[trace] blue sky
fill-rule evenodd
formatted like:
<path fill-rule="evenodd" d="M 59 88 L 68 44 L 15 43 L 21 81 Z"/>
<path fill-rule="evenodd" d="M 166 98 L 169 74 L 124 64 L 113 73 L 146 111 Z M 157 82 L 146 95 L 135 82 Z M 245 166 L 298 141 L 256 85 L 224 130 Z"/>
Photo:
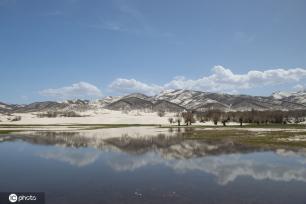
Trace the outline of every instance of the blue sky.
<path fill-rule="evenodd" d="M 98 98 L 109 95 L 118 95 L 136 91 L 151 94 L 155 94 L 166 89 L 184 88 L 197 90 L 258 95 L 270 95 L 273 91 L 302 89 L 306 82 L 306 28 L 305 24 L 306 14 L 306 0 L 260 0 L 256 1 L 244 0 L 223 1 L 187 0 L 89 0 L 0 0 L 0 101 L 11 103 L 25 103 L 44 100 L 59 100 L 67 98 Z"/>

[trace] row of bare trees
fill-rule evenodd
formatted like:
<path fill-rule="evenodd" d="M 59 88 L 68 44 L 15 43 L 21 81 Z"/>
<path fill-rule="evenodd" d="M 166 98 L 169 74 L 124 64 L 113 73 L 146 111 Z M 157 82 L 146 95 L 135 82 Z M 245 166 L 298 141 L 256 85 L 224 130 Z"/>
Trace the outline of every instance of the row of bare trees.
<path fill-rule="evenodd" d="M 83 117 L 77 113 L 73 111 L 49 111 L 45 113 L 41 113 L 37 114 L 37 117 L 42 118 L 48 118 L 65 117 Z"/>
<path fill-rule="evenodd" d="M 242 127 L 243 123 L 266 124 L 273 124 L 273 123 L 277 124 L 298 123 L 305 121 L 306 115 L 306 110 L 293 110 L 289 111 L 273 110 L 269 110 L 261 111 L 257 110 L 245 111 L 225 112 L 218 110 L 207 110 L 209 111 L 201 112 L 189 111 L 177 114 L 175 117 L 168 119 L 170 124 L 177 123 L 179 126 L 183 121 L 186 125 L 190 125 L 196 121 L 203 122 L 212 121 L 216 126 L 220 121 L 225 127 L 228 122 L 239 122 Z"/>

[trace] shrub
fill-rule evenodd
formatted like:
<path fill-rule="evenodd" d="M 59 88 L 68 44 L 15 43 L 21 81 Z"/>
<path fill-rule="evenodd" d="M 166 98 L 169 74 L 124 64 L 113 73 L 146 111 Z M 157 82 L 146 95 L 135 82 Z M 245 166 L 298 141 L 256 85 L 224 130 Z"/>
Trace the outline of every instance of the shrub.
<path fill-rule="evenodd" d="M 195 121 L 193 113 L 190 111 L 186 112 L 184 112 L 183 111 L 182 116 L 186 125 L 192 125 L 190 124 L 195 123 Z"/>
<path fill-rule="evenodd" d="M 15 116 L 15 117 L 10 120 L 12 121 L 20 121 L 21 120 L 21 116 Z"/>
<path fill-rule="evenodd" d="M 65 112 L 57 111 L 50 111 L 46 113 L 40 113 L 36 115 L 40 118 L 48 117 L 47 118 L 63 117 L 82 117 L 81 115 L 76 113 L 77 112 L 71 111 L 63 111 Z"/>
<path fill-rule="evenodd" d="M 159 110 L 157 113 L 158 116 L 161 117 L 165 116 L 165 111 L 163 110 Z"/>

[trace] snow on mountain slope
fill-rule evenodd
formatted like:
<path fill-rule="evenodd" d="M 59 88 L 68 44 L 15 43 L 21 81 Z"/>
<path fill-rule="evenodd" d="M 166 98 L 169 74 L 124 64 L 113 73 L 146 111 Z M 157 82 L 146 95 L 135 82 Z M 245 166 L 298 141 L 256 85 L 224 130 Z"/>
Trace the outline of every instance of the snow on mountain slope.
<path fill-rule="evenodd" d="M 215 109 L 230 110 L 237 110 L 242 111 L 254 109 L 261 110 L 277 109 L 281 110 L 296 109 L 301 109 L 306 108 L 305 98 L 306 94 L 302 94 L 300 93 L 293 98 L 290 98 L 290 100 L 282 100 L 279 96 L 278 98 L 270 97 L 255 96 L 241 95 L 235 95 L 218 93 L 202 92 L 198 91 L 182 90 L 175 90 L 159 94 L 160 95 L 155 96 L 155 99 L 160 99 L 169 101 L 175 103 L 184 107 L 188 109 L 199 110 Z M 281 96 L 290 96 L 284 94 Z"/>
<path fill-rule="evenodd" d="M 0 102 L 0 108 L 3 109 L 10 109 L 12 108 L 8 105 Z"/>
<path fill-rule="evenodd" d="M 108 96 L 101 99 L 92 101 L 86 100 L 67 100 L 63 102 L 46 101 L 42 102 L 37 102 L 26 105 L 10 105 L 0 102 L 0 113 L 19 113 L 36 112 L 59 111 L 74 111 L 78 112 L 97 111 L 105 109 L 118 110 L 129 110 L 161 111 L 178 112 L 185 110 L 190 110 L 203 111 L 213 109 L 220 109 L 226 111 L 244 111 L 253 109 L 258 110 L 283 110 L 306 109 L 306 92 L 302 91 L 298 92 L 280 92 L 274 93 L 270 96 L 261 96 L 235 95 L 218 93 L 204 92 L 188 90 L 168 90 L 154 96 L 148 96 L 139 93 L 135 93 L 124 96 Z"/>
<path fill-rule="evenodd" d="M 141 99 L 149 99 L 150 97 L 144 94 L 138 93 L 134 93 L 127 95 L 120 98 L 129 98 L 133 97 Z"/>
<path fill-rule="evenodd" d="M 276 92 L 272 94 L 272 97 L 276 99 L 282 99 L 290 96 L 292 94 L 289 92 Z"/>
<path fill-rule="evenodd" d="M 184 107 L 190 109 L 194 108 L 194 107 L 208 103 L 217 102 L 217 101 L 206 98 L 205 96 L 209 94 L 210 93 L 204 92 L 195 91 L 183 90 L 173 90 L 175 91 L 171 91 L 163 93 L 162 93 L 154 97 L 156 101 L 157 100 L 166 100 Z"/>
<path fill-rule="evenodd" d="M 285 101 L 291 102 L 293 103 L 297 103 L 301 104 L 306 105 L 306 92 L 304 91 L 300 91 L 296 92 L 276 92 L 272 94 L 272 97 L 275 99 L 279 99 Z"/>
<path fill-rule="evenodd" d="M 4 113 L 12 110 L 12 106 L 9 105 L 4 103 L 0 102 L 0 113 Z"/>

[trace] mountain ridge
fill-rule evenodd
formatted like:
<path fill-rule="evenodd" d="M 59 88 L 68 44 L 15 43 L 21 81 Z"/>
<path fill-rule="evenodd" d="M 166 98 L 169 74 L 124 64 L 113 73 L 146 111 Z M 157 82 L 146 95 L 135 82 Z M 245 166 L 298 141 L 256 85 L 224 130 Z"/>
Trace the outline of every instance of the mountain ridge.
<path fill-rule="evenodd" d="M 287 110 L 306 109 L 306 91 L 294 92 L 276 92 L 269 96 L 236 95 L 223 93 L 203 92 L 199 91 L 179 89 L 180 90 L 168 90 L 154 96 L 150 96 L 140 93 L 134 93 L 123 96 L 109 96 L 99 99 L 91 101 L 78 99 L 74 100 L 67 100 L 62 102 L 46 101 L 36 102 L 24 105 L 8 104 L 0 102 L 0 113 L 29 112 L 56 111 L 56 110 L 73 111 L 78 111 L 95 110 L 105 108 L 105 109 L 126 111 L 133 110 L 159 111 L 176 112 L 180 112 L 184 110 L 204 111 L 214 109 L 218 109 L 224 111 L 245 111 L 253 109 L 258 110 Z"/>

